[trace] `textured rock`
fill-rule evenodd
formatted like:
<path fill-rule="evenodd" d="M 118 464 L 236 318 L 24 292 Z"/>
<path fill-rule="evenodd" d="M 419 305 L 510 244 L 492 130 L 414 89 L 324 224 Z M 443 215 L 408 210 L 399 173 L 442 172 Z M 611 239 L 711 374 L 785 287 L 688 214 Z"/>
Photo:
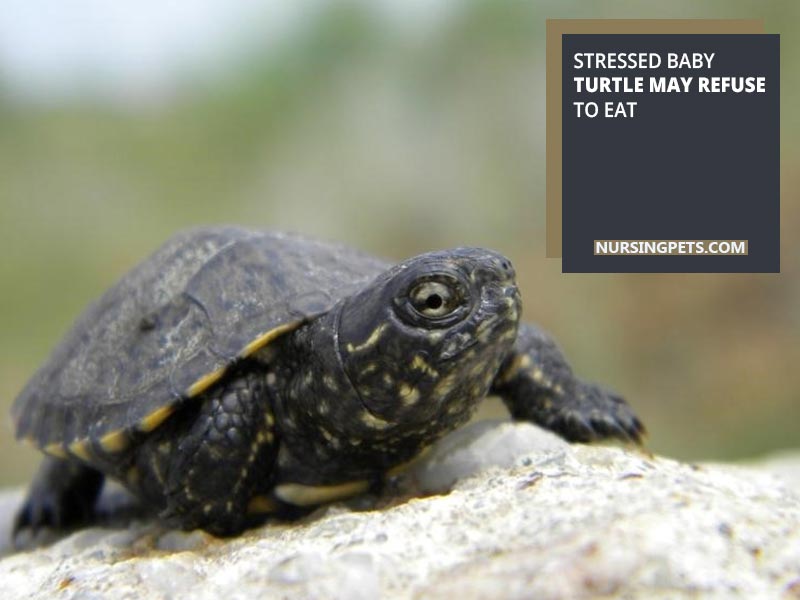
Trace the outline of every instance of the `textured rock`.
<path fill-rule="evenodd" d="M 800 495 L 800 452 L 779 452 L 748 463 L 745 465 L 751 468 L 767 471 L 777 476 L 796 492 Z"/>
<path fill-rule="evenodd" d="M 8 555 L 0 561 L 0 596 L 5 598 L 115 598 L 348 598 L 578 598 L 598 595 L 631 598 L 731 597 L 760 598 L 800 597 L 800 497 L 774 475 L 754 468 L 688 465 L 616 447 L 570 445 L 530 425 L 480 424 L 447 440 L 416 465 L 394 486 L 401 495 L 413 488 L 431 492 L 455 482 L 449 494 L 392 501 L 379 509 L 355 511 L 342 504 L 325 508 L 299 522 L 270 524 L 230 540 L 219 540 L 200 532 L 165 531 L 152 523 L 140 522 L 118 529 L 87 528 L 42 549 Z M 5 534 L 20 492 L 0 496 L 0 536 Z"/>

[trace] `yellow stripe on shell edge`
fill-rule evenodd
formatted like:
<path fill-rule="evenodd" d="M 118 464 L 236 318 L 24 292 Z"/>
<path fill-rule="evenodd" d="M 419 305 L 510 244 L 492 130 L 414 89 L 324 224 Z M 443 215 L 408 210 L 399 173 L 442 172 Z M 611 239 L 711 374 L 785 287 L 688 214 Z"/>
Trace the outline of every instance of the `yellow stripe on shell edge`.
<path fill-rule="evenodd" d="M 225 373 L 227 366 L 217 369 L 203 376 L 188 387 L 184 395 L 189 398 L 195 397 L 205 391 L 220 379 Z"/>
<path fill-rule="evenodd" d="M 99 443 L 103 450 L 109 453 L 115 453 L 124 450 L 128 445 L 129 439 L 124 430 L 119 429 L 110 432 L 104 435 L 99 439 Z M 154 413 L 152 413 L 145 418 L 152 417 Z"/>
<path fill-rule="evenodd" d="M 239 356 L 243 358 L 247 357 L 265 346 L 276 338 L 297 328 L 305 321 L 299 320 L 278 326 L 262 334 L 249 343 L 240 351 Z"/>
<path fill-rule="evenodd" d="M 61 443 L 50 443 L 42 448 L 43 452 L 49 455 L 58 458 L 65 459 L 67 458 L 67 454 Z"/>
<path fill-rule="evenodd" d="M 246 345 L 239 353 L 239 358 L 246 358 L 262 348 L 278 337 L 295 329 L 303 323 L 302 319 L 282 325 L 272 329 L 258 336 L 251 342 Z M 220 380 L 224 375 L 227 370 L 228 366 L 226 365 L 204 375 L 187 388 L 184 394 L 187 398 L 192 398 L 202 393 Z"/>
<path fill-rule="evenodd" d="M 80 439 L 69 444 L 68 449 L 71 454 L 80 459 L 87 462 L 91 459 L 89 452 L 89 444 L 88 440 L 84 439 Z"/>
<path fill-rule="evenodd" d="M 148 433 L 155 429 L 175 411 L 176 407 L 173 405 L 169 405 L 160 408 L 152 412 L 143 418 L 138 425 L 138 429 L 143 432 Z"/>

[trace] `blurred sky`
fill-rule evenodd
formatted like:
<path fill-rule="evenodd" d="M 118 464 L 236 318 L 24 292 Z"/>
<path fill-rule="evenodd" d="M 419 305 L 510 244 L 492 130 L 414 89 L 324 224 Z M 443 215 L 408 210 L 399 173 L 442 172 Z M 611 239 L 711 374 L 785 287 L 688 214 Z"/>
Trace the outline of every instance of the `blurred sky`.
<path fill-rule="evenodd" d="M 208 80 L 221 75 L 235 58 L 253 45 L 266 52 L 283 42 L 330 2 L 323 0 L 146 0 L 109 2 L 105 0 L 4 0 L 0 16 L 0 73 L 11 91 L 35 102 L 60 102 L 66 97 L 89 93 L 124 104 L 165 100 L 189 77 Z M 434 27 L 454 9 L 455 0 L 372 0 L 362 4 L 388 25 L 418 35 Z"/>
<path fill-rule="evenodd" d="M 231 54 L 241 48 L 243 30 L 247 35 L 248 23 L 258 22 L 257 33 L 264 42 L 283 40 L 317 2 L 294 2 L 242 0 L 201 0 L 114 2 L 99 0 L 76 0 L 72 2 L 53 0 L 6 0 L 0 13 L 0 58 L 4 80 L 16 91 L 35 101 L 58 102 L 66 96 L 91 92 L 122 102 L 167 96 L 188 72 L 207 77 L 212 76 L 230 62 Z"/>

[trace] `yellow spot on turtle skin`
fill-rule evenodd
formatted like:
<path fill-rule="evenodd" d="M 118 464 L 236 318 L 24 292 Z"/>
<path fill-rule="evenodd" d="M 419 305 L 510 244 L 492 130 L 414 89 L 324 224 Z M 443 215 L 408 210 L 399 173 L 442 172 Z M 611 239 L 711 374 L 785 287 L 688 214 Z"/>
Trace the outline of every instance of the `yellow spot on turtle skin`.
<path fill-rule="evenodd" d="M 471 377 L 476 379 L 480 377 L 484 373 L 486 366 L 482 363 L 477 363 L 470 371 Z"/>
<path fill-rule="evenodd" d="M 374 372 L 378 369 L 378 367 L 377 363 L 372 362 L 374 363 L 369 363 L 361 372 L 361 376 L 366 376 Z"/>
<path fill-rule="evenodd" d="M 69 445 L 68 449 L 71 454 L 82 460 L 86 462 L 90 461 L 91 457 L 89 453 L 89 443 L 87 439 L 82 439 L 74 442 Z"/>
<path fill-rule="evenodd" d="M 457 382 L 456 380 L 457 374 L 452 372 L 451 374 L 442 379 L 435 387 L 435 395 L 439 398 L 443 398 L 449 395 L 453 390 Z"/>
<path fill-rule="evenodd" d="M 111 453 L 120 452 L 126 448 L 128 444 L 128 437 L 123 430 L 116 430 L 104 435 L 100 438 L 99 442 L 104 451 Z"/>
<path fill-rule="evenodd" d="M 134 486 L 138 485 L 140 477 L 140 472 L 137 467 L 133 466 L 134 467 L 129 468 L 126 474 L 126 480 L 128 484 Z"/>
<path fill-rule="evenodd" d="M 210 514 L 213 508 L 214 507 L 210 504 L 205 504 L 203 507 L 203 511 L 205 515 Z"/>
<path fill-rule="evenodd" d="M 511 329 L 501 335 L 499 339 L 502 341 L 506 341 L 515 340 L 518 336 L 517 332 L 515 329 Z"/>
<path fill-rule="evenodd" d="M 175 410 L 175 406 L 170 405 L 162 407 L 152 412 L 141 420 L 138 426 L 139 430 L 146 433 L 151 432 L 164 422 Z"/>
<path fill-rule="evenodd" d="M 503 384 L 511 380 L 518 374 L 520 370 L 527 369 L 532 365 L 532 360 L 530 356 L 526 354 L 522 354 L 514 357 L 511 362 L 496 379 L 497 383 Z"/>
<path fill-rule="evenodd" d="M 160 468 L 159 458 L 157 454 L 151 455 L 150 466 L 153 474 L 161 486 L 165 483 Z"/>
<path fill-rule="evenodd" d="M 407 384 L 405 383 L 400 385 L 399 392 L 402 401 L 404 405 L 411 405 L 416 403 L 420 399 L 420 394 L 418 389 Z"/>
<path fill-rule="evenodd" d="M 494 334 L 494 326 L 499 317 L 495 314 L 483 320 L 476 329 L 475 334 L 480 341 L 485 342 Z"/>
<path fill-rule="evenodd" d="M 251 498 L 247 506 L 247 514 L 263 514 L 276 512 L 279 508 L 279 504 L 273 499 L 267 496 L 259 495 L 261 496 L 255 496 Z"/>
<path fill-rule="evenodd" d="M 266 381 L 267 385 L 271 387 L 275 385 L 277 380 L 277 375 L 273 372 L 269 372 L 266 376 Z"/>
<path fill-rule="evenodd" d="M 67 458 L 67 454 L 63 447 L 60 443 L 52 443 L 43 447 L 42 451 L 51 456 L 58 458 L 65 459 Z"/>
<path fill-rule="evenodd" d="M 243 358 L 247 357 L 265 346 L 278 337 L 295 329 L 301 325 L 304 321 L 300 320 L 281 325 L 262 334 L 249 343 L 239 352 L 239 356 Z"/>
<path fill-rule="evenodd" d="M 361 412 L 360 417 L 361 422 L 371 428 L 377 429 L 381 430 L 387 428 L 390 424 L 389 422 L 381 418 L 377 417 L 371 413 L 365 410 Z"/>
<path fill-rule="evenodd" d="M 222 367 L 200 378 L 188 387 L 184 395 L 190 398 L 194 397 L 205 391 L 220 379 L 224 374 L 226 370 L 226 367 Z"/>
<path fill-rule="evenodd" d="M 421 371 L 433 377 L 438 377 L 439 373 L 429 365 L 421 355 L 417 354 L 412 360 L 411 367 L 413 369 Z"/>
<path fill-rule="evenodd" d="M 374 329 L 368 338 L 360 344 L 356 345 L 349 343 L 347 345 L 347 351 L 351 353 L 358 352 L 368 349 L 375 345 L 385 330 L 387 326 L 385 323 Z"/>
<path fill-rule="evenodd" d="M 324 486 L 314 486 L 292 483 L 281 484 L 275 487 L 274 492 L 276 497 L 285 502 L 293 505 L 303 507 L 326 503 L 354 496 L 367 491 L 369 485 L 366 480 L 361 480 L 339 484 Z"/>

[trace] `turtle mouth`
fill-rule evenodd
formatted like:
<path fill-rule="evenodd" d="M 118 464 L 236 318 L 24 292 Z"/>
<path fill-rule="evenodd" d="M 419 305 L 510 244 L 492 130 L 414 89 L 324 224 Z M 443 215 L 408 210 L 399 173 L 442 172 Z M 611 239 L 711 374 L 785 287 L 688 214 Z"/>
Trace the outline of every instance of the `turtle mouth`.
<path fill-rule="evenodd" d="M 522 307 L 522 301 L 521 294 L 516 284 L 512 283 L 504 288 L 502 296 L 503 300 L 502 301 L 505 311 L 506 318 L 518 322 Z"/>
<path fill-rule="evenodd" d="M 521 308 L 521 296 L 514 282 L 503 286 L 497 286 L 492 290 L 486 291 L 477 312 L 473 314 L 474 321 L 466 328 L 453 332 L 443 346 L 439 356 L 442 361 L 449 361 L 456 360 L 465 353 L 484 352 L 490 353 L 495 348 L 507 343 L 511 336 L 510 332 L 516 332 L 518 327 Z M 484 349 L 475 350 L 476 345 Z"/>
<path fill-rule="evenodd" d="M 503 333 L 507 328 L 517 328 L 521 309 L 521 296 L 516 284 L 512 282 L 507 284 L 494 286 L 485 291 L 480 308 L 482 315 L 475 327 L 474 334 L 478 341 L 488 344 L 492 338 Z"/>

